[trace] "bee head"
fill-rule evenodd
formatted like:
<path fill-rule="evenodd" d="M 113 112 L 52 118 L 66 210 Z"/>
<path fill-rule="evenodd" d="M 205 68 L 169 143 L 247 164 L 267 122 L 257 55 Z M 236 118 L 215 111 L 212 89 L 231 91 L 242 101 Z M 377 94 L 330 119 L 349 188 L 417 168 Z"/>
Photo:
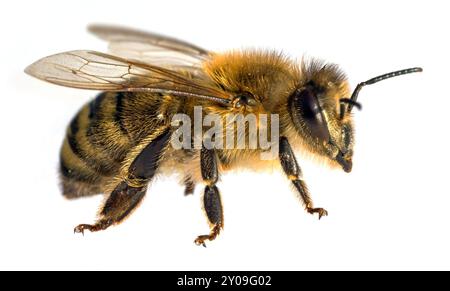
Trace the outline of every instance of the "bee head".
<path fill-rule="evenodd" d="M 373 84 L 386 79 L 410 73 L 421 72 L 421 68 L 413 68 L 396 71 L 384 74 L 359 83 L 350 96 L 349 86 L 345 76 L 336 65 L 329 65 L 314 61 L 308 64 L 303 64 L 301 85 L 291 93 L 288 103 L 288 109 L 296 129 L 309 150 L 327 158 L 334 164 L 340 166 L 346 172 L 350 172 L 352 168 L 353 144 L 353 125 L 351 111 L 354 106 L 361 110 L 361 106 L 357 101 L 358 94 L 364 86 Z"/>
<path fill-rule="evenodd" d="M 330 160 L 333 164 L 341 167 L 346 172 L 350 172 L 352 168 L 353 144 L 353 127 L 350 113 L 346 115 L 346 105 L 350 102 L 347 96 L 349 96 L 349 86 L 344 74 L 334 65 L 326 65 L 316 61 L 304 66 L 303 64 L 301 85 L 294 90 L 289 97 L 288 106 L 292 121 L 299 135 L 300 135 L 306 146 L 311 151 Z"/>

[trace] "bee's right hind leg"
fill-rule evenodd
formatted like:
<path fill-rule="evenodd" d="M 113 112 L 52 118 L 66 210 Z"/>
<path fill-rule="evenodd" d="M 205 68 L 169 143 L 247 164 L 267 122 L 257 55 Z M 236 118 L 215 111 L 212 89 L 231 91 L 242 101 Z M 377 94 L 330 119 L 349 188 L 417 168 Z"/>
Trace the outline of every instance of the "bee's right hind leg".
<path fill-rule="evenodd" d="M 147 187 L 146 186 L 138 187 L 129 186 L 126 181 L 122 181 L 112 192 L 105 203 L 100 214 L 101 218 L 93 225 L 83 224 L 78 225 L 74 230 L 75 233 L 84 233 L 85 229 L 94 232 L 104 230 L 114 224 L 120 223 L 123 219 L 129 215 L 132 210 L 136 208 L 136 207 L 145 195 Z"/>
<path fill-rule="evenodd" d="M 170 136 L 170 131 L 166 130 L 150 142 L 137 156 L 131 164 L 128 171 L 128 176 L 126 180 L 121 181 L 111 193 L 105 203 L 99 217 L 98 221 L 94 225 L 86 224 L 80 224 L 73 230 L 77 233 L 84 233 L 85 229 L 93 232 L 103 230 L 112 225 L 119 223 L 131 213 L 142 200 L 146 192 L 148 184 L 154 176 L 159 166 L 160 158 L 164 151 L 168 143 Z"/>

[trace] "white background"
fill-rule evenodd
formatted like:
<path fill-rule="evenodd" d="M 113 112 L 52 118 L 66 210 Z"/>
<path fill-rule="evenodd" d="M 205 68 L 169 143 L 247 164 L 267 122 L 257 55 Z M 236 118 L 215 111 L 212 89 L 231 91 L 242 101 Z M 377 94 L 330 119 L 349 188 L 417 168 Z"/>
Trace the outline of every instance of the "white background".
<path fill-rule="evenodd" d="M 449 142 L 448 132 L 449 82 L 448 10 L 443 1 L 378 1 L 365 4 L 360 1 L 170 1 L 11 1 L 2 6 L 1 29 L 1 123 L 0 269 L 98 269 L 203 270 L 244 269 L 248 270 L 361 269 L 449 269 L 450 192 L 448 188 Z M 87 34 L 84 27 L 93 22 L 120 24 L 178 37 L 215 51 L 245 47 L 275 48 L 295 57 L 305 54 L 340 64 L 347 73 L 352 85 L 381 73 L 413 66 L 423 66 L 424 73 L 400 77 L 364 89 L 359 96 L 365 109 L 356 113 L 357 140 L 353 173 L 347 174 L 299 158 L 305 177 L 317 206 L 328 208 L 329 216 L 320 221 L 304 212 L 292 193 L 288 183 L 280 173 L 236 173 L 223 176 L 220 184 L 225 210 L 225 232 L 205 249 L 194 245 L 194 238 L 209 231 L 200 206 L 200 186 L 194 196 L 183 198 L 183 188 L 171 177 L 161 177 L 154 183 L 141 207 L 124 224 L 96 234 L 74 235 L 72 230 L 76 224 L 93 222 L 103 197 L 67 201 L 60 195 L 57 178 L 58 156 L 66 125 L 81 105 L 94 96 L 95 92 L 58 87 L 31 78 L 22 72 L 26 65 L 49 54 L 76 49 L 106 50 L 106 44 Z"/>

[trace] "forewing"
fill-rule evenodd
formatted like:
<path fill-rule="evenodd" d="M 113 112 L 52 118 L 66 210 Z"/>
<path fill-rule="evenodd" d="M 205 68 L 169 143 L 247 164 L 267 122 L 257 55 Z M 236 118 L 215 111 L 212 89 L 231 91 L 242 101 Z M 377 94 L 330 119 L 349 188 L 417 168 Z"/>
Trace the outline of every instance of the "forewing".
<path fill-rule="evenodd" d="M 94 51 L 85 51 L 81 50 L 62 53 L 43 58 L 29 66 L 25 71 L 29 74 L 40 79 L 56 84 L 69 87 L 107 91 L 159 92 L 173 95 L 193 97 L 208 99 L 227 104 L 229 104 L 231 96 L 224 92 L 199 79 L 193 79 L 186 75 L 160 67 L 131 61 L 118 57 Z"/>

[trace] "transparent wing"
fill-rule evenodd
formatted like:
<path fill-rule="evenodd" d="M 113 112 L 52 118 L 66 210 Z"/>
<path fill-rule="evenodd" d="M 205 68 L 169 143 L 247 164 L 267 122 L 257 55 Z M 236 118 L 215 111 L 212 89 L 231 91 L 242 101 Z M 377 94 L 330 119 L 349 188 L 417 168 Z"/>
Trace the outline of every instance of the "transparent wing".
<path fill-rule="evenodd" d="M 205 80 L 191 78 L 188 74 L 184 74 L 156 66 L 135 62 L 118 57 L 94 51 L 86 51 L 81 50 L 62 53 L 46 57 L 34 63 L 25 69 L 26 73 L 45 81 L 64 86 L 78 88 L 111 91 L 156 92 L 178 96 L 194 97 L 199 98 L 206 99 L 225 104 L 229 104 L 231 99 L 230 95 L 214 87 Z"/>
<path fill-rule="evenodd" d="M 211 53 L 206 50 L 192 44 L 173 38 L 152 33 L 115 26 L 97 25 L 92 25 L 87 29 L 92 33 L 100 38 L 109 42 L 109 53 L 128 59 L 137 60 L 140 62 L 147 63 L 164 67 L 175 68 L 196 67 L 200 67 L 202 62 L 210 58 Z"/>

